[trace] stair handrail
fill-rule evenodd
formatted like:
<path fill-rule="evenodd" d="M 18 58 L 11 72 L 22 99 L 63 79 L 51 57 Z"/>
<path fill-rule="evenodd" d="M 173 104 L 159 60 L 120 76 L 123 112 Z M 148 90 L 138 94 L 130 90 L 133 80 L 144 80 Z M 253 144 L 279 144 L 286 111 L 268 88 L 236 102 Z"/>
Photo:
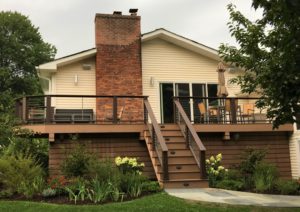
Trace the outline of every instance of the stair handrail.
<path fill-rule="evenodd" d="M 152 149 L 154 152 L 155 150 L 162 168 L 163 176 L 163 181 L 169 180 L 168 161 L 168 148 L 165 142 L 165 140 L 155 117 L 154 113 L 148 100 L 145 97 L 144 102 L 144 120 L 146 125 L 147 125 L 152 141 Z M 150 117 L 151 123 L 148 122 L 148 116 Z M 161 156 L 160 154 L 161 151 Z"/>
<path fill-rule="evenodd" d="M 179 101 L 179 99 L 175 97 L 173 100 L 175 107 L 174 106 L 175 111 L 175 115 L 178 115 L 176 120 L 176 117 L 175 120 L 179 126 L 185 138 L 187 147 L 190 148 L 191 151 L 197 163 L 197 164 L 201 171 L 201 175 L 202 179 L 205 179 L 207 175 L 206 176 L 206 172 L 205 155 L 206 149 L 191 123 L 182 106 Z M 199 155 L 197 157 L 196 152 L 197 151 L 199 151 Z M 196 146 L 197 150 L 195 150 L 194 146 L 195 148 Z M 183 123 L 183 128 L 182 126 Z"/>

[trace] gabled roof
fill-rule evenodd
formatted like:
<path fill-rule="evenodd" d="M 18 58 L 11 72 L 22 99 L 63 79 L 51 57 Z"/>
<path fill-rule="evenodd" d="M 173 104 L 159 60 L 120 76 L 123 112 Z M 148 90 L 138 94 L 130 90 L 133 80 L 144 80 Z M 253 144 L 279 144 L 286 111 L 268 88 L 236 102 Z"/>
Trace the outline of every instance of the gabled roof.
<path fill-rule="evenodd" d="M 74 62 L 96 55 L 96 49 L 94 48 L 86 50 L 74 54 L 59 58 L 47 63 L 42 64 L 36 67 L 37 70 L 40 71 L 52 72 L 56 72 L 58 67 L 61 66 L 73 63 Z"/>
<path fill-rule="evenodd" d="M 159 38 L 176 45 L 195 52 L 208 57 L 215 60 L 219 61 L 221 60 L 219 56 L 218 57 L 218 52 L 217 50 L 192 40 L 179 35 L 162 28 L 160 28 L 142 35 L 142 42 L 145 42 L 152 39 Z"/>
<path fill-rule="evenodd" d="M 197 42 L 174 33 L 162 28 L 150 32 L 142 34 L 142 42 L 146 42 L 153 39 L 159 38 L 166 41 L 174 44 L 197 53 L 208 57 L 215 60 L 219 61 L 221 60 L 216 49 L 214 49 Z M 52 72 L 56 72 L 58 67 L 72 63 L 96 55 L 96 48 L 90 48 L 92 49 L 85 50 L 74 54 L 59 58 L 47 63 L 38 66 L 35 68 L 39 71 Z"/>

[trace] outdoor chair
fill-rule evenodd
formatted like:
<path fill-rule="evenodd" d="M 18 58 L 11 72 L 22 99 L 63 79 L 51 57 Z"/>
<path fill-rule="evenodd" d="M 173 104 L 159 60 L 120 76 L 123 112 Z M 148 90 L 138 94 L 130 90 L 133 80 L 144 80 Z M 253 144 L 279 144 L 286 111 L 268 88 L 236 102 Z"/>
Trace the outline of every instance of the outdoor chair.
<path fill-rule="evenodd" d="M 111 107 L 108 108 L 107 106 L 106 109 L 105 120 L 110 121 L 114 121 L 113 112 L 113 108 Z M 119 123 L 121 121 L 123 113 L 124 113 L 125 106 L 121 106 L 119 112 L 117 116 L 117 120 L 115 120 Z"/>
<path fill-rule="evenodd" d="M 242 116 L 242 119 L 243 123 L 247 123 L 245 121 L 246 118 L 249 124 L 251 120 L 252 123 L 256 122 L 255 121 L 254 105 L 255 104 L 249 103 L 245 104 L 243 104 L 243 112 L 241 116 Z"/>
<path fill-rule="evenodd" d="M 210 109 L 208 112 L 205 105 L 202 101 L 201 103 L 198 103 L 198 108 L 200 112 L 200 123 L 209 123 L 214 120 L 218 120 L 217 111 Z"/>

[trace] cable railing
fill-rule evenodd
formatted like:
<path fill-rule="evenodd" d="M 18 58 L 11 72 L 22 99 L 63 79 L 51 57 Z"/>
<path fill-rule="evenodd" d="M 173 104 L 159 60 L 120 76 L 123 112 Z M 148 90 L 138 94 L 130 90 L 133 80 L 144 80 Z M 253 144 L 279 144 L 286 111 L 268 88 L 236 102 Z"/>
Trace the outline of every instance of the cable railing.
<path fill-rule="evenodd" d="M 202 179 L 206 179 L 206 174 L 205 155 L 206 149 L 200 139 L 191 123 L 180 102 L 178 98 L 174 98 L 175 112 L 175 121 L 179 126 L 184 136 L 186 142 L 186 146 L 190 149 L 194 157 L 201 172 L 201 177 Z"/>
<path fill-rule="evenodd" d="M 226 98 L 212 97 L 188 96 L 182 96 L 178 97 L 175 97 L 181 104 L 190 121 L 194 124 L 248 124 L 269 123 L 272 121 L 267 118 L 266 112 L 266 108 L 263 109 L 256 106 L 256 102 L 260 99 L 256 98 L 240 98 L 230 97 Z"/>
<path fill-rule="evenodd" d="M 16 100 L 16 114 L 23 124 L 55 124 L 70 123 L 74 124 L 79 123 L 111 124 L 130 123 L 144 123 L 144 112 L 143 101 L 148 97 L 142 96 L 105 96 L 83 95 L 45 95 L 41 96 L 27 96 Z"/>
<path fill-rule="evenodd" d="M 152 109 L 147 99 L 145 99 L 144 102 L 144 119 L 149 131 L 152 142 L 152 151 L 155 151 L 158 157 L 159 162 L 161 166 L 161 170 L 163 175 L 162 179 L 164 180 L 162 181 L 167 181 L 169 179 L 168 162 L 168 150 L 167 146 L 163 137 L 159 126 L 155 117 Z M 148 117 L 149 117 L 151 122 L 149 122 Z"/>

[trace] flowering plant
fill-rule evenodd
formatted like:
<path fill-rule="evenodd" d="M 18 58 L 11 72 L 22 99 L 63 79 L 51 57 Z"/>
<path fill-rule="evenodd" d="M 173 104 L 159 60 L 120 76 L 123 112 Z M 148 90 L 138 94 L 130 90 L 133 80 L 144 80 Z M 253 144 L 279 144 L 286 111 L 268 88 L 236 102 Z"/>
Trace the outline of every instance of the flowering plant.
<path fill-rule="evenodd" d="M 214 157 L 215 156 L 212 156 L 208 159 L 206 159 L 206 170 L 208 175 L 209 183 L 210 187 L 215 187 L 215 186 L 217 182 L 218 181 L 222 180 L 228 170 L 221 166 L 222 156 L 222 155 L 220 152 L 219 154 Z"/>
<path fill-rule="evenodd" d="M 124 158 L 118 157 L 115 158 L 115 163 L 116 165 L 122 173 L 136 173 L 141 174 L 142 169 L 143 171 L 144 163 L 138 163 L 137 158 L 123 157 Z"/>

